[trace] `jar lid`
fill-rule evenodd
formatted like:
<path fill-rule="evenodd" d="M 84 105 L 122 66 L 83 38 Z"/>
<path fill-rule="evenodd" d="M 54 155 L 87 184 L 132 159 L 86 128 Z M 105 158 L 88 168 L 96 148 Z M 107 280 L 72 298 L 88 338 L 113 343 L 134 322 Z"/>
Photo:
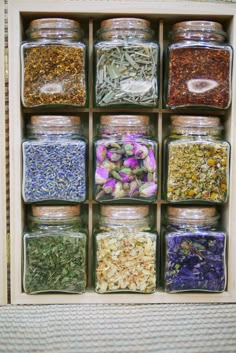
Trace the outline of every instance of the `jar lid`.
<path fill-rule="evenodd" d="M 77 21 L 69 19 L 61 18 L 40 18 L 42 19 L 37 19 L 30 22 L 29 29 L 29 30 L 33 30 L 38 29 L 36 30 L 45 29 L 68 29 L 79 29 L 80 27 L 80 23 Z"/>
<path fill-rule="evenodd" d="M 31 116 L 31 123 L 32 125 L 47 126 L 56 126 L 61 125 L 65 126 L 78 125 L 80 124 L 80 117 L 78 116 L 67 116 L 61 115 L 63 116 L 57 115 L 35 115 Z"/>
<path fill-rule="evenodd" d="M 181 127 L 220 127 L 221 125 L 220 118 L 218 117 L 197 116 L 189 116 L 177 115 L 173 115 L 172 114 L 171 119 L 172 126 Z"/>
<path fill-rule="evenodd" d="M 54 218 L 62 218 L 79 216 L 80 214 L 80 205 L 62 206 L 34 206 L 36 205 L 32 206 L 32 214 L 34 217 L 47 218 L 47 219 Z"/>
<path fill-rule="evenodd" d="M 198 20 L 193 20 L 191 21 L 185 21 L 179 22 L 173 25 L 173 30 L 177 31 L 180 30 L 185 30 L 187 29 L 192 30 L 211 31 L 222 31 L 223 29 L 222 25 L 220 23 L 212 21 Z"/>
<path fill-rule="evenodd" d="M 101 28 L 109 28 L 113 29 L 120 28 L 150 28 L 150 23 L 148 20 L 137 18 L 130 18 L 126 17 L 128 18 L 118 18 L 108 19 L 101 22 Z"/>
<path fill-rule="evenodd" d="M 100 123 L 103 125 L 123 126 L 134 126 L 145 125 L 145 126 L 149 124 L 149 116 L 143 115 L 102 115 L 100 118 Z"/>
<path fill-rule="evenodd" d="M 189 220 L 202 220 L 206 218 L 216 217 L 217 215 L 217 211 L 215 207 L 197 207 L 181 206 L 183 207 L 175 206 L 168 206 L 167 209 L 168 217 L 171 218 L 171 217 L 186 220 L 186 222 Z"/>
<path fill-rule="evenodd" d="M 105 205 L 101 206 L 101 215 L 105 217 L 111 217 L 117 219 L 128 219 L 126 220 L 135 219 L 139 219 L 140 217 L 144 217 L 148 216 L 149 212 L 149 206 L 112 206 Z"/>

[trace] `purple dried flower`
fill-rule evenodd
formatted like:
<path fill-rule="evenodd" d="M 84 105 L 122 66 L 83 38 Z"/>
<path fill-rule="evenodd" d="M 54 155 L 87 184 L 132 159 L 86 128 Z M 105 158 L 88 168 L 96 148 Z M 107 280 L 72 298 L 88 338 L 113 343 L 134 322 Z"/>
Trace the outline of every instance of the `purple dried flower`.
<path fill-rule="evenodd" d="M 131 180 L 129 192 L 129 196 L 131 196 L 138 192 L 139 190 L 139 185 L 137 181 L 135 180 L 133 180 L 132 182 Z"/>
<path fill-rule="evenodd" d="M 106 194 L 110 194 L 114 192 L 116 183 L 116 180 L 115 179 L 111 179 L 107 181 L 103 186 L 103 190 L 104 190 Z"/>
<path fill-rule="evenodd" d="M 125 196 L 125 191 L 123 190 L 123 186 L 121 182 L 118 181 L 115 185 L 115 189 L 113 193 L 112 194 L 113 197 L 116 198 L 120 198 Z"/>
<path fill-rule="evenodd" d="M 132 181 L 135 178 L 132 175 L 132 170 L 129 168 L 122 168 L 119 173 L 119 175 L 121 179 L 122 182 L 125 183 Z"/>
<path fill-rule="evenodd" d="M 110 161 L 115 162 L 120 160 L 121 158 L 121 154 L 115 153 L 117 152 L 109 151 L 106 153 L 106 156 Z"/>
<path fill-rule="evenodd" d="M 149 149 L 147 157 L 145 158 L 143 162 L 143 166 L 150 172 L 154 172 L 156 169 L 156 161 L 154 153 L 151 149 L 150 151 Z"/>
<path fill-rule="evenodd" d="M 141 159 L 145 159 L 148 154 L 148 148 L 144 145 L 137 143 L 135 143 L 134 146 L 134 154 L 136 158 Z"/>
<path fill-rule="evenodd" d="M 99 163 L 103 162 L 106 156 L 107 151 L 105 146 L 103 145 L 98 145 L 96 149 L 96 156 L 97 160 Z"/>
<path fill-rule="evenodd" d="M 97 168 L 95 174 L 95 183 L 98 184 L 103 184 L 108 180 L 109 174 L 109 170 L 105 168 Z"/>
<path fill-rule="evenodd" d="M 126 167 L 132 168 L 133 169 L 137 167 L 138 166 L 138 162 L 137 159 L 136 159 L 132 157 L 125 159 L 123 165 Z"/>
<path fill-rule="evenodd" d="M 139 188 L 141 198 L 142 197 L 149 197 L 155 195 L 157 191 L 157 184 L 153 182 L 148 182 L 144 184 Z"/>

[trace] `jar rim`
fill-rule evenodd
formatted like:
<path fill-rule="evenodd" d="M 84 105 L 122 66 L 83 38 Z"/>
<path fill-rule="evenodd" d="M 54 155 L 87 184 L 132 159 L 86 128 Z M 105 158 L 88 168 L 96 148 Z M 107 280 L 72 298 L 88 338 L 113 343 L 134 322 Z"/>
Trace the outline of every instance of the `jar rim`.
<path fill-rule="evenodd" d="M 28 31 L 38 30 L 43 29 L 80 29 L 80 23 L 77 21 L 69 19 L 63 18 L 39 18 L 41 19 L 36 19 L 31 21 L 29 26 Z"/>
<path fill-rule="evenodd" d="M 101 28 L 104 29 L 108 29 L 108 28 L 113 30 L 114 29 L 122 28 L 131 29 L 133 28 L 148 29 L 150 28 L 150 21 L 144 19 L 138 18 L 123 17 L 119 18 L 114 18 L 103 20 L 101 23 Z"/>
<path fill-rule="evenodd" d="M 213 31 L 222 32 L 222 34 L 225 34 L 224 30 L 223 32 L 223 27 L 221 23 L 213 21 L 201 20 L 190 20 L 188 21 L 182 21 L 174 24 L 172 28 L 173 28 L 174 31 L 182 31 L 186 30 L 201 31 Z"/>
<path fill-rule="evenodd" d="M 207 217 L 208 218 L 214 218 L 218 216 L 218 215 L 216 207 L 212 206 L 211 207 L 207 206 L 198 206 L 194 207 L 186 206 L 168 206 L 167 209 L 168 218 L 176 218 L 180 220 L 182 219 L 188 222 L 188 220 L 203 220 Z"/>
<path fill-rule="evenodd" d="M 149 125 L 149 116 L 145 115 L 103 115 L 100 117 L 100 121 L 101 125 L 123 126 L 136 126 L 145 125 L 145 126 Z"/>
<path fill-rule="evenodd" d="M 39 206 L 33 205 L 32 208 L 32 215 L 33 217 L 37 217 L 45 219 L 49 219 L 53 218 L 58 219 L 70 217 L 75 217 L 80 215 L 80 205 L 73 205 L 67 206 L 69 205 L 63 206 Z"/>
<path fill-rule="evenodd" d="M 65 126 L 80 125 L 80 117 L 78 116 L 55 115 L 32 115 L 30 121 L 32 126 L 43 126 L 47 127 L 58 126 Z"/>
<path fill-rule="evenodd" d="M 149 207 L 148 205 L 138 206 L 114 206 L 102 205 L 100 209 L 101 215 L 105 217 L 109 217 L 120 220 L 125 219 L 127 220 L 138 219 L 141 217 L 147 217 L 149 213 Z"/>
<path fill-rule="evenodd" d="M 192 127 L 201 128 L 207 127 L 205 128 L 213 127 L 221 129 L 223 128 L 219 117 L 205 116 L 200 116 L 180 115 L 172 115 L 171 118 L 171 125 L 174 127 Z"/>

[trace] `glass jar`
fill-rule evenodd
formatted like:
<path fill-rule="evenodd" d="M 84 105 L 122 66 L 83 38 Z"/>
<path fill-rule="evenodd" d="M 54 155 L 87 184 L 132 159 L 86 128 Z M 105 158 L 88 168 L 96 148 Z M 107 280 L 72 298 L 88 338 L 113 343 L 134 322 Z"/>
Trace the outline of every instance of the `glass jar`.
<path fill-rule="evenodd" d="M 172 124 L 170 128 L 170 134 L 164 141 L 164 171 L 163 180 L 164 198 L 169 202 L 186 202 L 191 203 L 196 202 L 209 203 L 223 203 L 227 201 L 229 190 L 229 170 L 230 148 L 230 144 L 222 139 L 222 126 L 218 117 L 188 116 L 174 116 L 171 117 Z"/>
<path fill-rule="evenodd" d="M 87 280 L 87 235 L 80 218 L 80 209 L 79 205 L 73 206 L 32 206 L 32 214 L 29 218 L 28 228 L 23 235 L 23 289 L 28 294 L 33 294 L 50 292 L 82 293 L 85 291 Z"/>
<path fill-rule="evenodd" d="M 159 44 L 153 39 L 154 34 L 150 27 L 150 22 L 144 19 L 132 18 L 115 18 L 102 21 L 101 28 L 97 33 L 98 40 L 95 45 L 96 65 L 95 93 L 96 105 L 101 107 L 114 105 L 121 106 L 147 106 L 152 107 L 157 105 L 158 99 L 158 88 Z"/>
<path fill-rule="evenodd" d="M 30 25 L 26 32 L 28 39 L 21 44 L 21 84 L 22 88 L 21 90 L 22 104 L 26 107 L 53 106 L 57 106 L 66 105 L 83 107 L 86 103 L 86 45 L 82 42 L 83 36 L 83 32 L 78 21 L 58 18 L 43 18 L 31 21 Z"/>
<path fill-rule="evenodd" d="M 151 137 L 151 127 L 149 124 L 149 117 L 141 115 L 103 115 L 100 120 L 100 125 L 98 125 L 98 133 L 94 140 L 94 159 L 95 163 L 94 172 L 94 199 L 99 202 L 148 202 L 152 202 L 156 199 L 157 193 L 157 141 Z"/>
<path fill-rule="evenodd" d="M 173 27 L 173 31 L 170 33 L 171 41 L 167 49 L 167 71 L 165 83 L 166 89 L 166 107 L 172 109 L 184 107 L 201 108 L 227 109 L 231 101 L 231 77 L 233 50 L 229 44 L 225 43 L 226 35 L 222 28 L 221 24 L 216 22 L 196 20 L 198 21 L 188 21 L 177 23 Z"/>
<path fill-rule="evenodd" d="M 165 260 L 164 267 L 164 276 L 165 290 L 169 292 L 192 291 L 197 291 L 220 292 L 224 291 L 226 286 L 226 234 L 219 226 L 219 217 L 215 207 L 179 207 L 169 206 L 167 209 L 167 225 L 164 234 L 164 241 L 165 245 L 164 256 Z"/>
<path fill-rule="evenodd" d="M 94 241 L 95 267 L 94 272 L 95 292 L 100 293 L 125 292 L 154 293 L 156 286 L 157 258 L 156 259 L 157 240 L 157 233 L 152 229 L 149 214 L 149 206 L 106 206 L 102 205 L 101 210 L 98 228 L 94 233 Z"/>
<path fill-rule="evenodd" d="M 22 145 L 23 155 L 23 198 L 26 203 L 45 202 L 74 202 L 78 203 L 86 200 L 87 178 L 87 140 L 80 133 L 80 118 L 77 116 L 56 116 L 36 115 L 31 117 L 31 123 L 27 125 L 28 135 L 24 140 Z"/>

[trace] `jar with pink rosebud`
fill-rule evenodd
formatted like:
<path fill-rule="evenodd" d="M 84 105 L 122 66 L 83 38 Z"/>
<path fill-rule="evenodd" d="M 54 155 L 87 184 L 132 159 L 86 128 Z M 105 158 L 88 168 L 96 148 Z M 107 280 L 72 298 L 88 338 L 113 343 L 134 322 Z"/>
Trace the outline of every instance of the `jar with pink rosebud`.
<path fill-rule="evenodd" d="M 125 202 L 132 203 L 140 202 L 147 203 L 151 203 L 156 200 L 158 187 L 157 155 L 158 143 L 156 139 L 151 136 L 151 126 L 149 122 L 149 116 L 139 115 L 105 115 L 100 117 L 100 122 L 97 135 L 94 140 L 94 198 L 97 202 L 104 203 L 108 202 L 117 203 Z"/>

